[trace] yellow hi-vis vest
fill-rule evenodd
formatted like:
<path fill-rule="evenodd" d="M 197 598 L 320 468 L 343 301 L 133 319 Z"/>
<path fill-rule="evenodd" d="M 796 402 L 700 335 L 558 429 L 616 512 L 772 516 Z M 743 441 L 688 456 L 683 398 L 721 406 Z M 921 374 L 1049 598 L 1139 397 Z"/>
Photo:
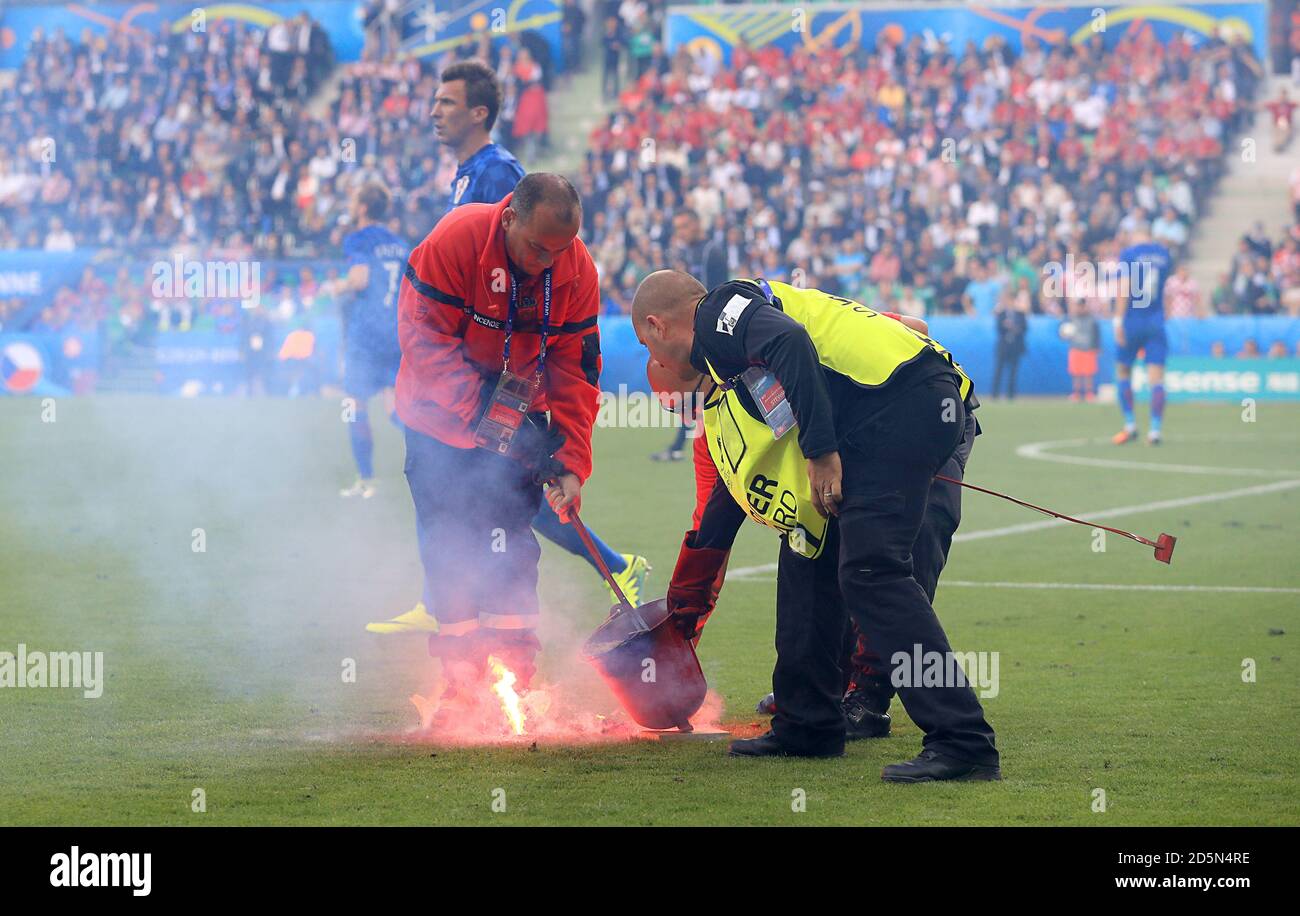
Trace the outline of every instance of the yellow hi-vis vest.
<path fill-rule="evenodd" d="M 751 518 L 786 535 L 790 549 L 811 559 L 820 556 L 824 545 L 828 521 L 815 510 L 804 457 L 799 448 L 797 426 L 777 440 L 767 423 L 749 414 L 730 382 L 709 364 L 710 376 L 725 389 L 703 408 L 704 433 L 711 457 L 726 488 Z M 806 328 L 822 365 L 867 388 L 885 385 L 899 370 L 932 349 L 949 361 L 960 379 L 959 390 L 964 400 L 970 395 L 972 383 L 944 347 L 897 321 L 854 301 L 813 289 L 804 289 L 777 282 L 768 283 L 786 315 Z M 765 297 L 761 289 L 755 284 L 756 296 Z"/>

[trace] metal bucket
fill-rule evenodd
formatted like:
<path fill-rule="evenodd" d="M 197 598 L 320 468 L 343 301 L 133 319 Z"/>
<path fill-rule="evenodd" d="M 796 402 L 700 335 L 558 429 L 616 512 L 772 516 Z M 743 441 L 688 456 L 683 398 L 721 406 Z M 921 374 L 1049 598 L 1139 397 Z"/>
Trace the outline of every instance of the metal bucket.
<path fill-rule="evenodd" d="M 666 729 L 676 727 L 682 731 L 691 731 L 690 718 L 703 706 L 707 685 L 692 644 L 672 622 L 665 599 L 659 599 L 632 610 L 620 609 L 595 631 L 584 644 L 584 655 L 596 668 L 628 714 L 639 724 L 650 729 Z"/>

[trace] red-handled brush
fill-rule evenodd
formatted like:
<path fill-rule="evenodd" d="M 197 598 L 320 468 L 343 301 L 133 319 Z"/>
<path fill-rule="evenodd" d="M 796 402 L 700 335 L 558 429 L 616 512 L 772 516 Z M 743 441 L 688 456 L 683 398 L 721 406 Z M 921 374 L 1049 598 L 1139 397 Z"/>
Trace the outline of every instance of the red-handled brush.
<path fill-rule="evenodd" d="M 567 507 L 564 511 L 567 521 L 573 525 L 590 556 L 617 599 L 617 607 L 639 619 L 636 609 L 629 602 L 595 545 L 588 530 L 573 507 Z M 546 484 L 547 490 L 555 483 L 551 481 Z M 640 628 L 645 629 L 644 620 Z"/>
<path fill-rule="evenodd" d="M 1155 559 L 1166 564 L 1170 564 L 1177 538 L 1167 533 L 1161 533 L 1155 541 L 1134 533 L 1072 517 L 1025 501 L 1009 495 L 941 475 L 935 475 L 935 479 L 944 481 L 1004 499 L 1025 507 L 1068 522 L 1105 530 L 1154 548 Z"/>

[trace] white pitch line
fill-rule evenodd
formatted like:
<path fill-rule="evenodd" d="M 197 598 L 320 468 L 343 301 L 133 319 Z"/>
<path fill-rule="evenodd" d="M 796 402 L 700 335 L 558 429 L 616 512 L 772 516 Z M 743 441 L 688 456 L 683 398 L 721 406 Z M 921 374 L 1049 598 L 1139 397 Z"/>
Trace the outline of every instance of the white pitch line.
<path fill-rule="evenodd" d="M 764 574 L 775 573 L 778 569 L 778 564 L 774 563 L 768 563 L 747 567 L 742 567 L 734 569 L 727 569 L 725 575 L 724 580 L 754 578 Z"/>
<path fill-rule="evenodd" d="M 990 588 L 1122 591 L 1182 592 L 1300 594 L 1300 588 L 1282 587 L 1232 586 L 1089 583 L 968 581 L 957 580 L 940 580 L 940 587 L 983 587 Z"/>
<path fill-rule="evenodd" d="M 1210 466 L 1171 464 L 1115 459 L 1052 454 L 1048 450 L 1109 442 L 1109 440 L 1078 438 L 1072 439 L 1027 443 L 1016 448 L 1016 455 L 1022 458 L 1083 466 L 1222 476 L 1279 477 L 1295 477 L 1300 471 L 1256 468 L 1229 468 Z"/>
<path fill-rule="evenodd" d="M 1077 516 L 1088 521 L 1097 520 L 1164 509 L 1169 509 L 1289 490 L 1300 486 L 1300 478 L 1230 490 L 1081 513 Z M 953 537 L 954 542 L 977 540 L 1000 537 L 1042 530 L 1069 524 L 1062 520 L 1051 518 L 1044 520 L 970 532 L 959 532 Z M 775 572 L 778 564 L 768 563 L 754 566 L 728 569 L 726 578 L 743 579 Z"/>

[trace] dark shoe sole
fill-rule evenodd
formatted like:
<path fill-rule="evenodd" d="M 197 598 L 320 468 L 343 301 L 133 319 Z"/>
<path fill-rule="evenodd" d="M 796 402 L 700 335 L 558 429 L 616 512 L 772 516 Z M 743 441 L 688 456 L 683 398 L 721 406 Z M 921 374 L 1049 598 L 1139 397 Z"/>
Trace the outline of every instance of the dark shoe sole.
<path fill-rule="evenodd" d="M 727 756 L 737 758 L 744 758 L 757 759 L 774 757 L 820 759 L 831 759 L 843 757 L 845 752 L 841 750 L 831 753 L 798 753 L 783 751 L 778 754 L 756 754 L 734 751 L 729 747 Z"/>
<path fill-rule="evenodd" d="M 860 723 L 855 724 L 851 719 L 847 720 L 845 737 L 848 741 L 889 737 L 891 730 L 891 719 L 887 714 L 877 718 L 865 719 Z"/>
<path fill-rule="evenodd" d="M 919 777 L 897 776 L 886 775 L 882 772 L 881 778 L 883 782 L 902 783 L 908 784 L 941 781 L 956 781 L 960 782 L 973 781 L 1001 781 L 1000 767 L 977 767 L 965 774 L 941 779 L 930 776 Z"/>

